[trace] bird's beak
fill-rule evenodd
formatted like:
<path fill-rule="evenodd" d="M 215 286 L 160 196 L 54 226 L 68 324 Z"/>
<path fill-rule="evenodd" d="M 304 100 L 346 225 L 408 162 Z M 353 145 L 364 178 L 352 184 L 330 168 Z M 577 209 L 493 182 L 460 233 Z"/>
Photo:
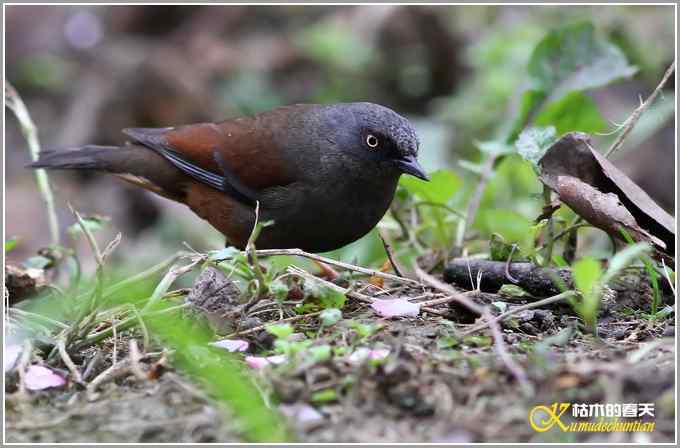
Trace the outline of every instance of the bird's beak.
<path fill-rule="evenodd" d="M 395 160 L 395 163 L 398 169 L 402 172 L 416 177 L 425 181 L 430 181 L 426 174 L 424 170 L 417 161 L 415 157 L 411 156 L 406 157 Z"/>

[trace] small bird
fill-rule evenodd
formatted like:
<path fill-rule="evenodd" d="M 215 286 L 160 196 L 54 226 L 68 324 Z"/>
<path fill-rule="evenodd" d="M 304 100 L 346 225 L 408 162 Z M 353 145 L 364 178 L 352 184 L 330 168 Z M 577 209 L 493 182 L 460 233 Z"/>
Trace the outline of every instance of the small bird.
<path fill-rule="evenodd" d="M 227 237 L 227 244 L 244 249 L 255 223 L 255 210 L 258 203 L 259 221 L 273 221 L 272 225 L 263 228 L 256 242 L 257 247 L 274 249 L 297 248 L 311 252 L 322 252 L 337 249 L 358 239 L 370 231 L 385 214 L 393 198 L 399 178 L 402 172 L 427 181 L 427 175 L 417 161 L 419 140 L 409 121 L 389 108 L 364 102 L 322 105 L 300 104 L 282 107 L 248 117 L 241 117 L 216 123 L 202 123 L 163 128 L 129 128 L 122 131 L 130 139 L 122 146 L 87 145 L 60 151 L 44 151 L 31 168 L 91 170 L 112 173 L 128 182 L 185 205 Z"/>

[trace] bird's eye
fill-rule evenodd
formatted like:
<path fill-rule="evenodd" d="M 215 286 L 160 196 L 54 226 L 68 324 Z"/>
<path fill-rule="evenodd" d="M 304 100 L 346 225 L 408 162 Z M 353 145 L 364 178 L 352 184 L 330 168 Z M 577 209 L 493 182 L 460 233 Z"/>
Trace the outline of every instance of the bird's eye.
<path fill-rule="evenodd" d="M 377 137 L 369 133 L 366 137 L 366 143 L 369 147 L 373 149 L 377 147 L 379 145 L 379 141 Z"/>

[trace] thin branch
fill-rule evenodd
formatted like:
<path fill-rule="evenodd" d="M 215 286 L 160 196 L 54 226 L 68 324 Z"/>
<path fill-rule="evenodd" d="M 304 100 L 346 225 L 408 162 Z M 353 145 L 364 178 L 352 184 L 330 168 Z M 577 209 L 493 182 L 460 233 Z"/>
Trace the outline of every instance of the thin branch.
<path fill-rule="evenodd" d="M 662 79 L 649 97 L 637 107 L 624 123 L 622 132 L 605 154 L 605 157 L 609 157 L 623 145 L 624 141 L 636 124 L 644 112 L 649 108 L 656 98 L 661 92 L 663 87 L 674 71 L 675 71 L 676 61 L 673 62 L 666 71 Z"/>
<path fill-rule="evenodd" d="M 484 310 L 484 317 L 489 323 L 492 333 L 494 341 L 494 348 L 498 356 L 518 382 L 526 394 L 529 394 L 533 389 L 524 370 L 516 363 L 506 350 L 502 334 L 497 322 L 493 321 L 490 311 L 486 307 Z"/>
<path fill-rule="evenodd" d="M 400 277 L 404 278 L 403 271 L 400 267 L 392 248 L 390 244 L 387 243 L 386 239 L 379 230 L 378 233 L 386 253 L 389 261 L 396 275 Z"/>
<path fill-rule="evenodd" d="M 14 87 L 5 79 L 5 96 L 6 106 L 10 108 L 19 122 L 23 134 L 28 144 L 31 158 L 34 162 L 38 160 L 41 148 L 36 127 L 22 99 Z M 36 169 L 35 173 L 37 185 L 47 209 L 48 221 L 52 244 L 58 245 L 60 241 L 60 236 L 58 220 L 54 201 L 54 197 L 49 183 L 49 179 L 45 169 Z"/>
<path fill-rule="evenodd" d="M 373 298 L 347 288 L 342 287 L 326 280 L 315 276 L 291 264 L 287 269 L 288 272 L 308 280 L 320 283 L 329 288 L 346 295 L 351 298 L 367 303 L 373 303 Z"/>
<path fill-rule="evenodd" d="M 75 383 L 81 385 L 83 384 L 83 379 L 81 374 L 70 357 L 66 349 L 65 343 L 64 339 L 60 339 L 57 344 L 60 355 L 63 362 L 70 372 L 72 376 Z"/>
<path fill-rule="evenodd" d="M 256 255 L 265 257 L 270 256 L 288 255 L 291 256 L 299 256 L 318 261 L 331 265 L 358 272 L 371 276 L 375 276 L 380 277 L 397 282 L 410 284 L 417 286 L 421 286 L 419 281 L 387 273 L 377 270 L 366 268 L 335 260 L 315 254 L 306 252 L 299 249 L 266 249 L 264 250 L 258 250 Z"/>
<path fill-rule="evenodd" d="M 526 310 L 540 307 L 559 302 L 568 299 L 576 294 L 572 291 L 568 291 L 534 302 L 516 307 L 499 315 L 492 319 L 493 322 L 500 322 L 511 316 Z M 461 333 L 461 336 L 466 336 L 489 326 L 491 322 L 487 321 L 486 322 L 466 330 Z"/>

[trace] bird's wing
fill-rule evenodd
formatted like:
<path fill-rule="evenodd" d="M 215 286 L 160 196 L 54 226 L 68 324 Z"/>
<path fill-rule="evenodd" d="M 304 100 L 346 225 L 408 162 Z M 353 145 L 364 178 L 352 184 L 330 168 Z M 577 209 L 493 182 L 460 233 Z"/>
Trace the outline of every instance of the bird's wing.
<path fill-rule="evenodd" d="M 267 188 L 290 184 L 292 180 L 289 169 L 287 169 L 276 144 L 270 124 L 258 118 L 241 118 L 216 124 L 212 123 L 195 124 L 171 128 L 130 128 L 122 131 L 136 143 L 147 147 L 159 153 L 179 169 L 194 179 L 211 187 L 229 194 L 242 201 L 253 203 L 257 200 L 259 191 Z"/>

